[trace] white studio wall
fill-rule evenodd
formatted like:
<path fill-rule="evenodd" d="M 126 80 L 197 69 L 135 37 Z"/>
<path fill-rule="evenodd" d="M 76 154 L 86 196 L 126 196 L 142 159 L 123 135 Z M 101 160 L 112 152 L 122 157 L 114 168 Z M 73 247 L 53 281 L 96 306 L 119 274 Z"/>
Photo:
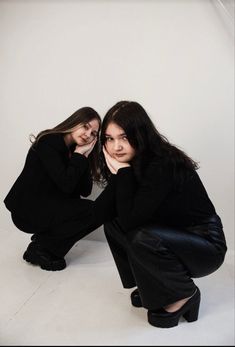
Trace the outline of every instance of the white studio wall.
<path fill-rule="evenodd" d="M 28 135 L 56 125 L 82 106 L 90 106 L 96 109 L 102 117 L 113 104 L 120 100 L 133 100 L 142 104 L 160 131 L 173 143 L 183 149 L 200 164 L 199 173 L 216 208 L 223 222 L 229 248 L 234 250 L 234 51 L 233 38 L 234 19 L 226 14 L 217 1 L 201 0 L 126 0 L 89 0 L 85 1 L 39 0 L 26 1 L 18 0 L 0 0 L 0 39 L 1 49 L 0 62 L 1 152 L 2 164 L 0 190 L 1 194 L 0 212 L 1 216 L 0 229 L 14 230 L 9 215 L 2 201 L 22 169 L 27 151 L 29 147 Z M 104 240 L 102 230 L 98 230 L 88 237 Z M 99 192 L 94 189 L 93 199 Z"/>

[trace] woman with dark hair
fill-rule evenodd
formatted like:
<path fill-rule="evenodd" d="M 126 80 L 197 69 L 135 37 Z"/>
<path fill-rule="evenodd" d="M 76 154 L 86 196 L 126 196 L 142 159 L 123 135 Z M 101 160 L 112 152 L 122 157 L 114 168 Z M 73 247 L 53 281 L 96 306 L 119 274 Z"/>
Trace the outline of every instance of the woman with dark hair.
<path fill-rule="evenodd" d="M 148 311 L 148 322 L 157 327 L 169 328 L 178 325 L 181 315 L 189 322 L 197 320 L 200 302 L 200 290 L 191 279 L 208 275 L 217 270 L 223 262 L 227 248 L 221 221 L 215 209 L 197 172 L 198 167 L 197 163 L 181 150 L 172 144 L 162 135 L 158 131 L 141 105 L 136 102 L 122 101 L 112 107 L 107 113 L 103 121 L 101 133 L 101 139 L 104 154 L 102 169 L 102 175 L 108 184 L 95 203 L 95 211 L 104 218 L 102 211 L 113 206 L 113 220 L 105 223 L 104 230 L 124 288 L 138 287 L 131 294 L 132 304 L 137 307 L 145 307 Z"/>
<path fill-rule="evenodd" d="M 4 201 L 6 206 L 11 213 L 12 219 L 17 228 L 27 233 L 33 233 L 32 240 L 23 256 L 25 260 L 33 264 L 40 265 L 43 270 L 62 270 L 67 266 L 62 254 L 55 252 L 63 240 L 58 240 L 58 234 L 66 236 L 70 232 L 68 224 L 72 220 L 76 220 L 77 224 L 81 224 L 89 218 L 92 201 L 80 198 L 87 197 L 92 191 L 92 181 L 99 182 L 100 178 L 98 163 L 98 139 L 101 123 L 101 119 L 97 112 L 90 107 L 82 107 L 61 123 L 53 128 L 42 131 L 32 139 L 32 144 L 28 152 L 23 170 L 12 187 Z M 85 232 L 76 232 L 77 241 L 85 236 Z M 47 238 L 51 239 L 54 249 L 47 244 Z"/>

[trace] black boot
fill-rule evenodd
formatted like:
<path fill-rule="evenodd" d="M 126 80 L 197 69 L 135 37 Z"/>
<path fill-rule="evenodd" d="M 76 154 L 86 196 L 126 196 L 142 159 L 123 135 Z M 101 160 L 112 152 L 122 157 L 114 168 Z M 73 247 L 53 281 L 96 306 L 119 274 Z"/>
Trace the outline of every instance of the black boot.
<path fill-rule="evenodd" d="M 38 242 L 34 241 L 28 245 L 27 249 L 24 253 L 23 255 L 23 259 L 35 265 L 39 265 L 42 269 L 50 271 L 62 270 L 66 267 L 66 263 L 64 258 L 61 258 L 52 254 L 48 251 L 42 248 Z"/>

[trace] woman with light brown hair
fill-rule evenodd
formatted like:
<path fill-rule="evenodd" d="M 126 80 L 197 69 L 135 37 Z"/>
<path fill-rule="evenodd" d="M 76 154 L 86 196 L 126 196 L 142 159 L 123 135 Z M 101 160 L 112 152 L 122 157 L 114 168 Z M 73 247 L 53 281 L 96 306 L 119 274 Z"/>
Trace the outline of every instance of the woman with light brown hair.
<path fill-rule="evenodd" d="M 69 234 L 67 223 L 76 220 L 78 225 L 89 218 L 92 200 L 81 199 L 81 196 L 86 197 L 90 195 L 93 182 L 99 182 L 100 178 L 98 163 L 99 159 L 98 152 L 98 139 L 101 123 L 101 119 L 97 112 L 91 107 L 82 107 L 61 123 L 51 129 L 43 130 L 35 137 L 31 137 L 32 144 L 28 152 L 23 170 L 10 190 L 4 201 L 6 206 L 11 213 L 14 224 L 22 231 L 33 234 L 29 245 L 23 256 L 25 260 L 46 270 L 63 270 L 66 266 L 65 258 L 49 248 L 44 240 L 52 235 L 53 244 L 56 248 L 57 235 L 62 233 Z M 76 236 L 78 240 L 85 236 L 84 232 Z"/>

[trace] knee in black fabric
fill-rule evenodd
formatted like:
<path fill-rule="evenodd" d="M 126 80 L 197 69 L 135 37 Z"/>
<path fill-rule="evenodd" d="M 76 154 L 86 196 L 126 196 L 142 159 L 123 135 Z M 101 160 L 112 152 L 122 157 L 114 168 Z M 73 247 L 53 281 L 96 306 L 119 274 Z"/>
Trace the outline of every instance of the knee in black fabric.
<path fill-rule="evenodd" d="M 209 241 L 200 235 L 194 234 L 176 227 L 172 228 L 172 227 L 157 225 L 150 225 L 142 228 L 141 232 L 138 232 L 135 237 L 139 244 L 146 247 L 151 250 L 156 254 L 177 259 L 187 270 L 190 277 L 197 278 L 205 276 L 210 274 L 217 270 L 221 265 L 223 261 L 223 254 L 215 248 L 215 244 Z"/>
<path fill-rule="evenodd" d="M 129 241 L 130 245 L 132 249 L 144 249 L 152 253 L 158 254 L 156 253 L 168 251 L 166 247 L 164 245 L 160 237 L 150 228 L 146 227 L 147 228 L 139 228 L 128 232 L 127 237 Z"/>
<path fill-rule="evenodd" d="M 104 225 L 104 230 L 105 234 L 112 236 L 118 233 L 122 233 L 123 235 L 123 231 L 121 227 L 116 219 L 113 220 L 109 222 L 106 222 Z"/>
<path fill-rule="evenodd" d="M 14 224 L 18 229 L 26 233 L 31 234 L 37 233 L 44 232 L 44 230 L 32 225 L 32 224 L 18 216 L 12 213 L 11 217 Z"/>

